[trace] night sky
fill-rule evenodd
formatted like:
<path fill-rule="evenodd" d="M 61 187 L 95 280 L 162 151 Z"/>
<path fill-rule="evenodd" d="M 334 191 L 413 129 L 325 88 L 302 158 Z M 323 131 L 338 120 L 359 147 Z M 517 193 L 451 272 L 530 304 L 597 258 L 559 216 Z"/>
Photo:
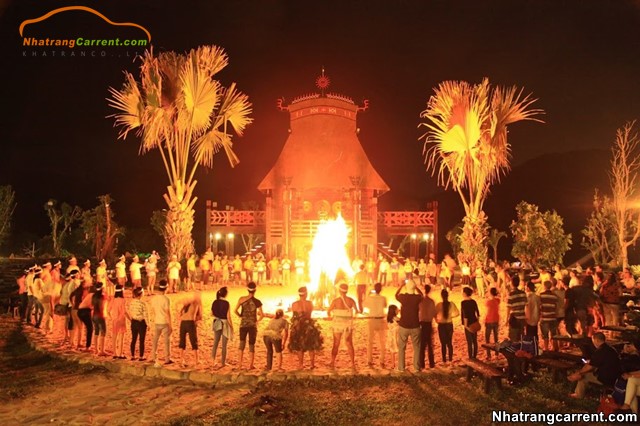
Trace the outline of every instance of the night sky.
<path fill-rule="evenodd" d="M 154 49 L 184 51 L 206 43 L 225 47 L 231 63 L 219 76 L 225 85 L 234 81 L 252 100 L 254 122 L 234 146 L 242 163 L 232 170 L 221 155 L 212 171 L 199 172 L 197 229 L 204 229 L 204 200 L 213 199 L 223 205 L 263 199 L 255 188 L 274 163 L 287 137 L 288 115 L 277 110 L 275 100 L 315 92 L 314 82 L 323 65 L 332 82 L 330 90 L 350 96 L 358 103 L 368 98 L 371 108 L 359 116 L 360 140 L 372 163 L 391 188 L 391 193 L 380 200 L 383 209 L 394 209 L 387 200 L 408 200 L 421 203 L 440 191 L 424 169 L 418 122 L 434 86 L 444 80 L 480 81 L 485 76 L 498 85 L 519 85 L 539 99 L 535 106 L 545 109 L 545 124 L 519 123 L 510 128 L 514 167 L 547 153 L 609 148 L 616 129 L 629 120 L 640 118 L 640 2 L 636 1 L 397 1 L 202 1 L 187 3 L 152 1 L 87 1 L 80 4 L 96 9 L 114 21 L 136 22 L 150 30 Z M 109 86 L 121 87 L 123 70 L 136 71 L 132 56 L 140 49 L 107 49 L 107 57 L 59 57 L 62 48 L 29 49 L 27 58 L 17 28 L 23 20 L 37 17 L 67 2 L 22 0 L 2 3 L 0 17 L 2 56 L 2 110 L 0 130 L 0 184 L 12 184 L 19 200 L 15 218 L 15 239 L 28 233 L 42 236 L 49 230 L 43 205 L 49 197 L 90 208 L 99 194 L 111 193 L 120 222 L 127 227 L 148 227 L 151 211 L 165 207 L 161 196 L 167 183 L 158 153 L 138 157 L 138 140 L 134 137 L 118 141 L 106 100 Z M 26 35 L 82 36 L 99 38 L 129 35 L 142 39 L 140 31 L 129 28 L 115 29 L 93 15 L 82 12 L 66 12 L 26 28 Z M 32 50 L 56 51 L 56 55 L 32 57 Z"/>

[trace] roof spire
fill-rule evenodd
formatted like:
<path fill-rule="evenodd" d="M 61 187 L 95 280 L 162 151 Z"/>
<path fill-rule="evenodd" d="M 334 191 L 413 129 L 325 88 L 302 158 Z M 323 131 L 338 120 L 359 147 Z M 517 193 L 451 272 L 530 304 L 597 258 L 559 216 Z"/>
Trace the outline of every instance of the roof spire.
<path fill-rule="evenodd" d="M 325 76 L 325 70 L 323 65 L 321 69 L 321 74 L 316 80 L 316 85 L 321 91 L 321 96 L 325 97 L 325 90 L 329 87 L 330 83 L 330 81 L 329 77 Z"/>

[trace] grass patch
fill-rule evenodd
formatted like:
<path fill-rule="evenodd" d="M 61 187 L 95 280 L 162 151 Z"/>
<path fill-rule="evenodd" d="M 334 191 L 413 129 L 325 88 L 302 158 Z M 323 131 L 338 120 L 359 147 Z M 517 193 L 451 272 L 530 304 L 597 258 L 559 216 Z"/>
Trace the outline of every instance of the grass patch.
<path fill-rule="evenodd" d="M 64 386 L 64 380 L 71 380 L 75 377 L 80 376 L 84 377 L 88 374 L 105 373 L 106 369 L 89 365 L 83 365 L 54 358 L 47 354 L 33 350 L 22 331 L 22 325 L 3 316 L 0 320 L 0 402 L 18 398 L 24 398 L 42 387 Z"/>
<path fill-rule="evenodd" d="M 481 383 L 475 379 L 470 383 L 466 382 L 462 373 L 451 373 L 439 372 L 420 376 L 392 377 L 347 377 L 338 379 L 312 380 L 303 380 L 292 382 L 264 383 L 235 405 L 184 423 L 170 424 L 203 424 L 266 425 L 295 425 L 356 424 L 379 425 L 398 424 L 436 424 L 440 425 L 491 424 L 491 410 L 504 410 L 508 412 L 594 412 L 597 405 L 595 398 L 579 401 L 570 400 L 567 395 L 571 390 L 570 385 L 555 385 L 545 376 L 538 376 L 528 384 L 518 388 L 506 387 L 502 392 L 495 390 L 488 395 L 483 393 Z"/>

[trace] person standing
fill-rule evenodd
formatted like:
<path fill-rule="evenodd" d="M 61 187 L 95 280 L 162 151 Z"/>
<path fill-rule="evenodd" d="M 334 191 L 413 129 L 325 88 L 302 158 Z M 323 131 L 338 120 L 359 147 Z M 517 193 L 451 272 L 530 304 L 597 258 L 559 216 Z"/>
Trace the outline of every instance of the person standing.
<path fill-rule="evenodd" d="M 114 291 L 114 298 L 109 304 L 109 315 L 112 321 L 112 339 L 113 359 L 127 359 L 124 355 L 124 336 L 126 332 L 126 310 L 123 287 L 117 285 Z"/>
<path fill-rule="evenodd" d="M 291 283 L 291 260 L 285 255 L 282 260 L 281 262 L 282 274 L 282 285 L 285 286 L 289 286 Z"/>
<path fill-rule="evenodd" d="M 91 263 L 89 259 L 87 259 L 84 263 L 84 265 L 81 271 L 82 280 L 84 281 L 91 280 L 92 278 L 91 267 Z"/>
<path fill-rule="evenodd" d="M 430 254 L 429 259 L 427 265 L 427 278 L 428 282 L 432 287 L 436 285 L 437 281 L 437 268 L 438 270 L 437 265 L 434 260 L 434 255 L 432 254 L 434 253 Z"/>
<path fill-rule="evenodd" d="M 200 274 L 201 274 L 200 287 L 201 289 L 208 284 L 209 280 L 211 265 L 210 261 L 208 257 L 207 252 L 202 255 L 199 262 Z"/>
<path fill-rule="evenodd" d="M 351 361 L 353 371 L 356 371 L 355 356 L 355 352 L 353 344 L 353 320 L 354 314 L 358 311 L 355 300 L 347 296 L 348 286 L 345 282 L 338 285 L 339 291 L 339 296 L 334 299 L 327 310 L 328 318 L 332 320 L 333 341 L 330 368 L 334 369 L 337 356 L 343 335 L 344 335 L 348 353 Z"/>
<path fill-rule="evenodd" d="M 153 295 L 154 291 L 157 274 L 157 256 L 151 255 L 145 262 L 145 270 L 147 278 L 147 287 L 149 294 Z"/>
<path fill-rule="evenodd" d="M 393 257 L 389 267 L 391 274 L 391 280 L 393 285 L 396 286 L 398 285 L 399 275 L 400 264 L 397 258 Z"/>
<path fill-rule="evenodd" d="M 77 258 L 74 256 L 72 256 L 69 260 L 69 264 L 65 272 L 68 274 L 75 270 L 79 272 L 80 272 L 80 269 L 77 264 Z"/>
<path fill-rule="evenodd" d="M 55 284 L 53 281 L 51 273 L 52 266 L 50 262 L 48 262 L 43 265 L 43 270 L 41 276 L 42 283 L 41 288 L 41 292 L 42 296 L 41 301 L 43 308 L 43 313 L 42 320 L 44 333 L 47 334 L 53 331 L 53 295 L 55 288 Z"/>
<path fill-rule="evenodd" d="M 489 290 L 489 297 L 485 303 L 486 308 L 485 327 L 485 343 L 489 345 L 491 334 L 493 334 L 495 344 L 498 344 L 499 326 L 499 320 L 500 298 L 496 287 L 491 287 Z M 491 360 L 491 351 L 487 349 L 487 359 Z"/>
<path fill-rule="evenodd" d="M 367 278 L 366 284 L 372 284 L 374 281 L 376 276 L 375 273 L 376 267 L 376 263 L 372 257 L 369 257 L 365 264 L 365 269 L 367 274 L 368 280 Z"/>
<path fill-rule="evenodd" d="M 438 325 L 438 334 L 441 346 L 443 362 L 445 365 L 447 362 L 447 352 L 449 362 L 452 362 L 453 352 L 452 338 L 453 336 L 453 318 L 460 316 L 458 309 L 454 303 L 449 301 L 449 293 L 444 287 L 441 291 L 441 295 L 442 301 L 436 305 L 436 321 Z"/>
<path fill-rule="evenodd" d="M 95 290 L 90 283 L 83 279 L 81 288 L 76 289 L 77 294 L 82 298 L 78 305 L 77 314 L 79 319 L 85 327 L 86 335 L 85 346 L 84 351 L 91 352 L 93 332 L 92 309 L 93 293 Z M 81 326 L 77 326 L 78 336 L 78 347 L 80 346 L 81 334 Z M 80 277 L 83 277 L 80 272 Z M 74 323 L 74 329 L 76 328 Z"/>
<path fill-rule="evenodd" d="M 106 356 L 105 347 L 105 342 L 107 330 L 106 330 L 105 307 L 105 298 L 103 294 L 104 283 L 97 283 L 95 286 L 95 291 L 91 297 L 92 313 L 92 320 L 94 331 L 94 336 L 96 340 L 95 354 L 99 356 Z"/>
<path fill-rule="evenodd" d="M 538 324 L 540 320 L 540 297 L 536 293 L 536 284 L 530 281 L 526 285 L 527 290 L 526 294 L 527 300 L 525 307 L 525 321 L 526 325 L 525 330 L 525 335 L 535 337 L 537 338 L 538 334 Z"/>
<path fill-rule="evenodd" d="M 186 264 L 187 274 L 187 288 L 195 288 L 195 284 L 197 280 L 197 269 L 196 262 L 197 258 L 196 254 L 192 254 L 187 260 Z M 198 287 L 199 290 L 202 291 L 202 284 L 201 281 Z"/>
<path fill-rule="evenodd" d="M 134 290 L 136 288 L 142 287 L 141 280 L 141 272 L 142 264 L 139 263 L 139 259 L 138 255 L 134 255 L 132 262 L 129 267 L 130 276 Z"/>
<path fill-rule="evenodd" d="M 177 293 L 176 292 L 179 286 L 179 281 L 181 266 L 180 262 L 178 260 L 177 255 L 172 255 L 172 259 L 169 263 L 167 267 L 167 273 L 169 281 L 168 284 L 168 291 L 173 293 Z"/>
<path fill-rule="evenodd" d="M 543 342 L 543 350 L 549 350 L 550 348 L 549 344 L 552 337 L 558 334 L 557 320 L 556 317 L 558 298 L 551 289 L 552 287 L 552 282 L 548 280 L 543 283 L 543 285 L 545 290 L 540 294 L 540 326 Z M 555 340 L 553 343 L 553 349 L 557 351 L 559 346 Z"/>
<path fill-rule="evenodd" d="M 133 299 L 129 306 L 129 310 L 126 314 L 131 324 L 132 339 L 130 347 L 131 359 L 132 361 L 136 360 L 135 353 L 135 349 L 138 338 L 139 340 L 139 361 L 145 361 L 145 341 L 148 324 L 150 323 L 146 303 L 142 301 L 143 290 L 141 287 L 133 290 Z"/>
<path fill-rule="evenodd" d="M 230 270 L 230 265 L 228 257 L 228 255 L 224 254 L 221 261 L 222 271 L 222 285 L 226 286 L 229 282 Z"/>
<path fill-rule="evenodd" d="M 222 278 L 222 265 L 221 258 L 219 254 L 216 254 L 212 263 L 213 279 L 214 284 L 216 284 L 216 286 L 219 286 Z"/>
<path fill-rule="evenodd" d="M 446 262 L 447 261 L 443 261 L 440 268 L 440 277 L 443 282 L 443 288 L 445 288 L 449 290 L 449 291 L 453 291 L 453 287 L 452 274 Z"/>
<path fill-rule="evenodd" d="M 243 264 L 243 268 L 245 275 L 245 279 L 247 283 L 252 282 L 254 282 L 254 277 L 253 279 L 255 268 L 255 263 L 251 255 L 249 254 L 248 254 Z"/>
<path fill-rule="evenodd" d="M 486 289 L 484 277 L 484 271 L 482 267 L 482 263 L 477 260 L 473 276 L 475 283 L 475 288 L 477 289 L 478 293 L 481 298 L 486 298 Z"/>
<path fill-rule="evenodd" d="M 280 269 L 281 265 L 277 256 L 274 256 L 268 263 L 269 278 L 271 285 L 281 285 L 280 276 Z"/>
<path fill-rule="evenodd" d="M 386 352 L 385 344 L 386 342 L 386 320 L 385 309 L 387 305 L 387 301 L 385 297 L 381 295 L 382 284 L 377 282 L 374 286 L 374 292 L 368 295 L 364 302 L 364 307 L 368 312 L 367 323 L 368 321 L 368 337 L 367 354 L 369 367 L 373 367 L 373 344 L 377 337 L 379 343 L 380 359 L 380 367 L 384 369 L 384 356 Z"/>
<path fill-rule="evenodd" d="M 410 259 L 406 257 L 403 267 L 404 279 L 409 279 L 412 277 L 413 267 L 413 266 Z"/>
<path fill-rule="evenodd" d="M 168 286 L 166 280 L 161 280 L 158 286 L 159 294 L 154 295 L 151 299 L 151 309 L 154 314 L 154 324 L 155 322 L 152 351 L 152 357 L 155 367 L 161 366 L 157 359 L 158 342 L 162 335 L 164 339 L 164 365 L 174 364 L 171 358 L 171 335 L 172 331 L 171 312 L 171 304 L 170 300 L 165 294 Z"/>
<path fill-rule="evenodd" d="M 267 266 L 264 257 L 259 257 L 256 264 L 257 278 L 257 285 L 264 284 L 266 275 L 266 270 Z"/>
<path fill-rule="evenodd" d="M 61 274 L 61 268 L 62 264 L 60 260 L 58 260 L 54 265 L 53 263 L 53 268 L 51 271 L 51 275 L 53 283 L 62 285 L 64 283 L 63 282 Z"/>
<path fill-rule="evenodd" d="M 386 319 L 387 325 L 387 334 L 386 347 L 389 349 L 391 357 L 391 369 L 396 369 L 396 358 L 398 351 L 398 335 L 399 327 L 398 323 L 399 319 L 398 314 L 398 310 L 397 306 L 392 304 L 388 308 Z M 386 357 L 386 352 L 383 356 L 383 362 Z"/>
<path fill-rule="evenodd" d="M 62 323 L 63 335 L 63 339 L 62 344 L 70 343 L 70 330 L 72 326 L 71 315 L 71 295 L 76 288 L 74 280 L 77 273 L 76 271 L 65 276 L 65 282 L 62 286 L 60 293 L 60 297 L 54 311 L 60 318 L 57 322 L 58 324 Z"/>
<path fill-rule="evenodd" d="M 611 272 L 600 289 L 600 295 L 603 305 L 605 324 L 608 326 L 618 326 L 620 315 L 619 313 L 622 290 L 615 274 Z"/>
<path fill-rule="evenodd" d="M 79 270 L 72 270 L 72 272 L 68 274 L 73 282 L 70 295 L 71 312 L 72 326 L 70 339 L 71 341 L 71 349 L 80 350 L 82 335 L 83 320 L 80 318 L 79 313 L 80 306 L 85 297 L 88 292 L 88 287 L 84 286 L 79 277 Z M 91 322 L 89 316 L 89 324 Z"/>
<path fill-rule="evenodd" d="M 191 300 L 184 304 L 179 311 L 180 326 L 179 335 L 180 363 L 182 367 L 187 367 L 185 356 L 186 344 L 186 337 L 189 336 L 190 345 L 195 354 L 195 364 L 199 365 L 199 356 L 197 330 L 197 323 L 202 320 L 202 306 L 200 293 L 196 292 Z"/>
<path fill-rule="evenodd" d="M 35 270 L 37 266 L 31 266 L 27 271 L 25 279 L 25 285 L 27 297 L 27 304 L 25 312 L 25 322 L 28 324 L 32 324 L 32 319 L 33 313 L 35 306 L 35 298 L 33 292 L 33 285 L 35 277 Z"/>
<path fill-rule="evenodd" d="M 469 359 L 477 359 L 478 348 L 477 335 L 479 328 L 479 319 L 480 315 L 477 303 L 473 298 L 472 300 L 473 290 L 467 286 L 463 288 L 463 300 L 461 303 L 461 320 L 464 327 Z"/>
<path fill-rule="evenodd" d="M 233 263 L 234 284 L 236 285 L 240 285 L 241 281 L 241 276 L 242 272 L 243 264 L 242 260 L 238 254 L 236 254 Z"/>
<path fill-rule="evenodd" d="M 426 283 L 427 277 L 427 264 L 426 264 L 424 259 L 422 257 L 419 262 L 417 267 L 418 271 L 419 283 L 422 287 Z"/>
<path fill-rule="evenodd" d="M 96 269 L 96 282 L 105 284 L 106 286 L 109 282 L 107 278 L 106 263 L 106 262 L 103 258 L 99 263 Z"/>
<path fill-rule="evenodd" d="M 413 366 L 414 372 L 420 371 L 420 351 L 421 343 L 419 313 L 419 306 L 422 301 L 423 295 L 420 290 L 416 288 L 415 282 L 411 279 L 407 279 L 397 290 L 395 294 L 396 300 L 401 303 L 401 313 L 399 322 L 398 341 L 398 369 L 401 373 L 405 371 L 405 354 L 407 341 L 410 337 L 413 349 Z M 401 293 L 404 289 L 407 293 Z"/>
<path fill-rule="evenodd" d="M 22 274 L 15 280 L 18 286 L 19 304 L 19 316 L 21 321 L 24 322 L 26 319 L 26 314 L 28 303 L 28 296 L 26 288 L 26 277 L 29 272 L 28 270 L 24 270 Z"/>
<path fill-rule="evenodd" d="M 525 306 L 527 303 L 527 297 L 524 291 L 523 291 L 518 288 L 520 283 L 519 277 L 515 276 L 513 279 L 511 284 L 512 290 L 508 297 L 507 306 L 507 322 L 509 339 L 513 342 L 519 342 L 524 331 L 525 321 Z"/>
<path fill-rule="evenodd" d="M 233 325 L 231 316 L 230 305 L 226 299 L 228 292 L 227 287 L 221 287 L 216 294 L 216 299 L 212 304 L 211 310 L 213 317 L 213 323 L 212 327 L 214 334 L 214 340 L 212 350 L 212 358 L 214 362 L 214 369 L 224 368 L 226 366 L 227 344 L 229 340 L 233 338 Z M 221 362 L 219 365 L 216 360 L 217 350 L 220 343 L 222 343 L 221 350 Z"/>
<path fill-rule="evenodd" d="M 257 337 L 257 325 L 264 316 L 262 309 L 262 302 L 255 297 L 257 285 L 253 282 L 247 284 L 248 295 L 241 297 L 238 302 L 234 311 L 236 315 L 240 317 L 240 342 L 239 346 L 240 352 L 239 369 L 243 369 L 244 350 L 246 345 L 247 337 L 249 342 L 249 370 L 254 369 L 255 345 Z"/>
<path fill-rule="evenodd" d="M 382 258 L 379 265 L 378 282 L 380 282 L 384 287 L 387 283 L 387 280 L 390 267 L 390 264 L 387 258 Z"/>
<path fill-rule="evenodd" d="M 44 307 L 43 303 L 44 297 L 43 291 L 44 283 L 41 277 L 42 273 L 42 269 L 40 267 L 36 267 L 33 282 L 32 289 L 32 293 L 34 297 L 35 323 L 35 328 L 38 329 L 40 328 L 44 313 Z"/>
<path fill-rule="evenodd" d="M 116 276 L 117 283 L 123 287 L 124 289 L 126 282 L 126 266 L 125 259 L 126 259 L 124 255 L 121 255 L 118 261 L 115 266 Z"/>
<path fill-rule="evenodd" d="M 425 351 L 428 358 L 430 368 L 434 368 L 435 366 L 433 340 L 433 323 L 436 313 L 436 306 L 434 300 L 430 297 L 431 285 L 427 283 L 424 287 L 425 292 L 419 306 L 420 333 L 420 368 L 424 369 L 426 365 L 425 357 Z"/>
<path fill-rule="evenodd" d="M 354 279 L 356 286 L 358 305 L 358 311 L 363 314 L 363 304 L 366 293 L 369 276 L 365 270 L 365 265 L 360 265 L 360 270 L 355 274 Z"/>
<path fill-rule="evenodd" d="M 270 320 L 263 334 L 263 340 L 267 349 L 266 370 L 268 371 L 272 370 L 273 362 L 273 354 L 275 350 L 277 361 L 277 369 L 282 372 L 282 351 L 286 344 L 289 333 L 289 323 L 284 317 L 284 313 L 282 309 L 277 309 L 274 318 Z"/>
<path fill-rule="evenodd" d="M 320 329 L 316 321 L 312 319 L 313 303 L 307 299 L 308 293 L 306 287 L 300 287 L 298 291 L 299 299 L 293 303 L 291 308 L 293 313 L 291 327 L 289 343 L 288 349 L 292 352 L 297 353 L 299 363 L 298 367 L 301 371 L 304 367 L 304 353 L 309 352 L 311 370 L 315 368 L 315 357 L 316 351 L 322 350 L 323 338 Z"/>

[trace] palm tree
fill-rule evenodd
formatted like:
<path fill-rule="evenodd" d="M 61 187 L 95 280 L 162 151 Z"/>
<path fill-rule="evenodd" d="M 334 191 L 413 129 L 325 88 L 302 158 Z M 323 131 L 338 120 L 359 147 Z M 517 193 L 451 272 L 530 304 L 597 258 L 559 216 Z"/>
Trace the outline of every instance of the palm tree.
<path fill-rule="evenodd" d="M 251 123 L 251 106 L 246 95 L 237 90 L 235 83 L 225 88 L 214 76 L 228 64 L 228 58 L 223 49 L 216 46 L 203 46 L 184 54 L 170 52 L 154 55 L 153 50 L 145 52 L 140 69 L 140 82 L 136 81 L 132 74 L 125 72 L 125 83 L 120 91 L 110 87 L 109 105 L 119 111 L 114 116 L 116 125 L 121 126 L 120 138 L 126 138 L 129 131 L 135 130 L 141 138 L 140 154 L 156 149 L 160 152 L 169 182 L 164 198 L 168 207 L 166 227 L 168 253 L 183 259 L 193 252 L 192 232 L 194 212 L 193 207 L 197 199 L 193 193 L 197 181 L 193 178 L 198 166 L 213 167 L 213 155 L 223 149 L 232 167 L 240 162 L 232 149 L 232 128 L 238 136 L 242 134 L 247 125 Z"/>
<path fill-rule="evenodd" d="M 522 89 L 493 87 L 486 78 L 480 84 L 472 85 L 463 81 L 445 81 L 440 84 L 428 101 L 427 108 L 420 116 L 428 121 L 419 124 L 427 127 L 427 132 L 420 138 L 425 140 L 423 152 L 427 169 L 438 176 L 438 183 L 446 188 L 450 186 L 459 194 L 465 210 L 462 249 L 468 260 L 486 260 L 487 218 L 483 211 L 483 204 L 493 183 L 497 182 L 510 169 L 510 146 L 507 140 L 507 125 L 523 120 L 541 121 L 535 118 L 542 110 L 529 108 L 536 100 L 529 96 L 522 96 Z"/>
<path fill-rule="evenodd" d="M 494 263 L 498 264 L 498 247 L 499 243 L 502 238 L 507 236 L 507 233 L 503 231 L 499 231 L 496 229 L 491 229 L 487 240 L 488 244 L 492 247 L 493 253 L 493 257 Z"/>

